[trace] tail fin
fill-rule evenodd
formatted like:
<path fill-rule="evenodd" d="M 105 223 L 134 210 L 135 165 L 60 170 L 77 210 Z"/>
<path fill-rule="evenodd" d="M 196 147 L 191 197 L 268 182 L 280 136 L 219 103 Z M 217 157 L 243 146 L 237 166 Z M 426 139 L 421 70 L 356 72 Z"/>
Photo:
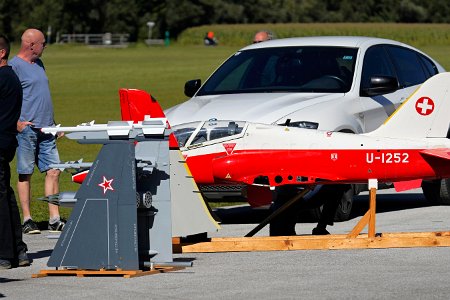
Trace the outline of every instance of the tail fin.
<path fill-rule="evenodd" d="M 447 137 L 449 131 L 450 121 L 449 115 L 450 111 L 450 72 L 438 74 L 430 78 L 421 85 L 379 128 L 367 135 L 404 138 L 443 138 Z"/>
<path fill-rule="evenodd" d="M 137 224 L 136 201 L 136 184 L 132 176 L 119 176 L 123 174 L 132 174 L 134 170 L 135 150 L 129 143 L 105 144 L 100 151 L 87 178 L 75 195 L 76 203 L 74 208 L 56 245 L 48 262 L 48 266 L 53 267 L 69 266 L 84 269 L 110 269 L 121 268 L 125 270 L 134 270 L 139 268 L 137 243 L 138 243 L 136 232 Z"/>
<path fill-rule="evenodd" d="M 165 117 L 164 113 L 158 102 L 150 95 L 144 91 L 135 89 L 120 89 L 119 92 L 120 97 L 121 115 L 123 121 L 133 121 L 135 124 L 139 121 L 143 121 L 146 115 L 147 115 L 153 118 L 160 118 Z"/>

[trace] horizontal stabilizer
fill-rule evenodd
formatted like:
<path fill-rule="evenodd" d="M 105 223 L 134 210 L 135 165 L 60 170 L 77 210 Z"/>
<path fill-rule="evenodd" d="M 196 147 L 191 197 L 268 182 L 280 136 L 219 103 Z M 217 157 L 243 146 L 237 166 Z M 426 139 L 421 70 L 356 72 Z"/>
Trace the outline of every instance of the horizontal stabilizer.
<path fill-rule="evenodd" d="M 415 179 L 417 180 L 402 181 L 398 182 L 394 182 L 394 187 L 397 192 L 399 192 L 420 188 L 422 183 L 422 179 Z"/>
<path fill-rule="evenodd" d="M 441 148 L 443 149 L 427 149 L 420 152 L 422 155 L 427 156 L 444 159 L 444 160 L 449 161 L 450 159 L 450 149 L 446 148 Z"/>

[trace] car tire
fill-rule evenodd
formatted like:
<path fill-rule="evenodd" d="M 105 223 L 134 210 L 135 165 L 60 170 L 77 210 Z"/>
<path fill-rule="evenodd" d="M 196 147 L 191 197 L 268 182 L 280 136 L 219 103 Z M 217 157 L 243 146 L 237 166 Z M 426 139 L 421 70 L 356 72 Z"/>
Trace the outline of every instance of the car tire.
<path fill-rule="evenodd" d="M 338 222 L 345 221 L 349 220 L 353 204 L 353 198 L 355 194 L 355 186 L 353 185 L 349 185 L 348 189 L 343 192 L 339 201 L 339 202 L 334 219 L 334 220 Z"/>
<path fill-rule="evenodd" d="M 450 179 L 441 179 L 443 180 L 423 181 L 422 186 L 423 193 L 425 197 L 430 203 L 440 205 L 450 205 Z"/>
<path fill-rule="evenodd" d="M 317 221 L 319 220 L 322 213 L 323 208 L 323 204 L 326 200 L 333 199 L 332 197 L 340 197 L 340 199 L 336 199 L 338 203 L 335 216 L 334 221 L 338 222 L 345 221 L 349 220 L 353 204 L 353 197 L 363 190 L 364 190 L 365 185 L 361 185 L 344 185 L 348 188 L 343 190 L 339 189 L 334 185 L 324 186 L 312 197 L 308 201 L 311 207 L 308 211 L 308 215 L 312 220 Z M 320 203 L 319 205 L 314 207 L 312 203 Z"/>

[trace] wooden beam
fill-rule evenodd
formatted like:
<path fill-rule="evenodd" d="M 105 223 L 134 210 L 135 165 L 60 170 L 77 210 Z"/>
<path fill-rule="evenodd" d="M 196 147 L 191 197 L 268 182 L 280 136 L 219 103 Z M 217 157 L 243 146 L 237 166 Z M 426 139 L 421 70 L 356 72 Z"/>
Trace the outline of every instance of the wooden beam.
<path fill-rule="evenodd" d="M 78 277 L 97 276 L 121 276 L 125 278 L 129 278 L 163 273 L 177 271 L 185 268 L 182 267 L 161 267 L 157 266 L 153 269 L 149 270 L 123 270 L 119 269 L 115 270 L 107 270 L 103 269 L 99 270 L 70 269 L 48 270 L 42 270 L 37 274 L 32 274 L 32 278 L 39 278 L 49 276 L 74 276 Z"/>
<path fill-rule="evenodd" d="M 369 210 L 370 216 L 368 226 L 368 234 L 369 238 L 374 238 L 375 236 L 375 228 L 376 208 L 376 188 L 371 188 L 369 193 L 370 197 Z"/>
<path fill-rule="evenodd" d="M 368 226 L 368 234 L 371 238 L 375 237 L 375 227 L 376 221 L 375 223 L 376 213 L 376 188 L 371 188 L 369 194 L 370 198 L 369 203 L 369 209 L 366 213 L 355 226 L 352 230 L 347 236 L 347 238 L 354 238 L 358 236 L 367 224 Z"/>
<path fill-rule="evenodd" d="M 369 209 L 349 234 L 333 235 L 292 236 L 276 237 L 240 237 L 218 238 L 211 238 L 206 241 L 195 243 L 185 243 L 180 239 L 173 239 L 173 249 L 174 253 L 217 252 L 233 252 L 266 251 L 307 250 L 340 249 L 388 248 L 434 247 L 450 247 L 450 231 L 438 232 L 415 232 L 391 233 L 375 234 L 375 228 L 376 206 L 376 196 L 377 184 L 376 180 L 369 181 L 370 191 L 370 198 Z M 360 234 L 366 225 L 368 225 L 368 234 Z"/>
<path fill-rule="evenodd" d="M 174 244 L 174 253 L 227 252 L 271 251 L 302 250 L 339 249 L 389 248 L 431 247 L 450 247 L 450 231 L 443 232 L 423 232 L 401 233 L 385 233 L 380 236 L 370 238 L 367 234 L 359 235 L 354 238 L 348 238 L 346 234 L 338 235 L 314 236 L 296 236 L 274 237 L 241 237 L 219 238 L 212 238 L 207 242 L 202 242 L 190 244 Z"/>

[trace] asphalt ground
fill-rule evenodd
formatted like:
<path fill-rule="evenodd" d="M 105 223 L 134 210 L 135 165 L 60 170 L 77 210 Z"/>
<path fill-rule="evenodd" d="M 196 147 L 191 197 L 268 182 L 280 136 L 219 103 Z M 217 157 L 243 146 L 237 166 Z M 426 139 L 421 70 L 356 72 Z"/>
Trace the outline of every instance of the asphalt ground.
<path fill-rule="evenodd" d="M 113 277 L 95 277 L 53 276 L 32 279 L 32 274 L 37 274 L 41 270 L 51 269 L 45 265 L 57 240 L 45 238 L 49 234 L 45 231 L 38 235 L 26 235 L 24 238 L 29 248 L 29 255 L 33 261 L 31 266 L 0 271 L 0 297 L 12 299 L 131 299 L 347 299 L 450 299 L 450 248 L 413 248 L 391 249 L 333 250 L 214 253 L 191 253 L 174 255 L 174 260 L 193 260 L 194 266 L 178 271 L 133 278 Z M 430 206 L 418 191 L 394 195 L 389 191 L 381 191 L 377 198 L 377 232 L 450 231 L 450 206 Z M 328 229 L 333 233 L 348 233 L 367 210 L 368 198 L 367 193 L 355 201 L 352 217 L 349 221 L 337 223 Z M 223 224 L 221 231 L 209 236 L 243 236 L 257 224 L 243 224 Z M 245 207 L 225 209 L 228 214 L 234 211 L 237 216 L 247 215 L 255 220 L 264 213 L 252 212 Z M 310 222 L 297 223 L 296 230 L 298 234 L 309 234 L 316 224 Z M 269 228 L 265 228 L 256 235 L 267 235 Z M 224 210 L 217 212 L 223 215 Z"/>

